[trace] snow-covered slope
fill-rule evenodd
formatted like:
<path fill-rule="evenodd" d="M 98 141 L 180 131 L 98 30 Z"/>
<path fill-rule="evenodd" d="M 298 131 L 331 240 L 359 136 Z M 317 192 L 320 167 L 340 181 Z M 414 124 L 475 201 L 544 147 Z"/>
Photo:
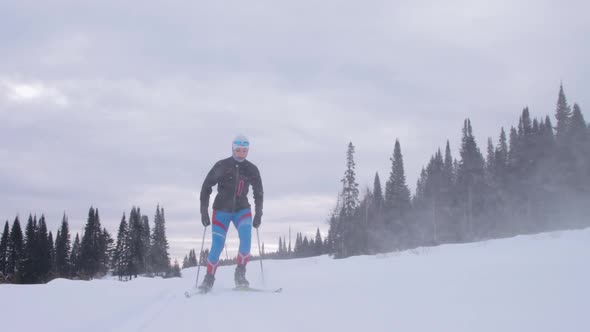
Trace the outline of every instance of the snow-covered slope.
<path fill-rule="evenodd" d="M 323 257 L 283 261 L 264 261 L 266 287 L 283 287 L 284 291 L 278 294 L 233 292 L 233 267 L 219 267 L 214 293 L 188 299 L 182 294 L 195 282 L 196 268 L 183 270 L 183 278 L 165 280 L 141 278 L 128 282 L 109 280 L 79 281 L 55 280 L 46 285 L 0 285 L 0 324 L 2 331 L 174 331 L 218 331 L 222 332 L 261 331 L 285 332 L 290 331 L 516 331 L 590 331 L 590 230 L 543 234 L 471 244 L 442 246 L 386 255 L 356 257 L 340 260 Z M 254 286 L 261 286 L 260 263 L 255 261 L 250 263 L 247 275 Z"/>

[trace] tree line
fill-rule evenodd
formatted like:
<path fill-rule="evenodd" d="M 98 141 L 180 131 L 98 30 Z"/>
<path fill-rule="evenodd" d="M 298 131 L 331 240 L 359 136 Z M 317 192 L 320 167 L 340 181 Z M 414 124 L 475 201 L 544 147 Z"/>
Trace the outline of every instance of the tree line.
<path fill-rule="evenodd" d="M 480 149 L 473 134 L 473 127 L 469 118 L 464 121 L 458 159 L 453 157 L 448 139 L 443 150 L 439 148 L 421 170 L 414 195 L 410 193 L 406 180 L 400 141 L 396 140 L 391 158 L 391 170 L 383 191 L 379 174 L 375 174 L 373 189 L 367 188 L 362 198 L 356 180 L 355 146 L 349 142 L 346 157 L 346 167 L 338 200 L 329 221 L 330 226 L 327 241 L 327 251 L 336 258 L 449 243 L 468 242 L 562 229 L 589 227 L 590 202 L 590 125 L 586 123 L 579 104 L 569 105 L 562 86 L 560 86 L 555 111 L 555 127 L 549 117 L 533 119 L 527 106 L 522 110 L 517 126 L 512 126 L 507 133 L 502 127 L 496 141 L 489 137 L 484 154 Z"/>
<path fill-rule="evenodd" d="M 164 209 L 157 206 L 153 230 L 151 230 L 148 217 L 141 214 L 139 207 L 132 207 L 128 223 L 125 214 L 123 214 L 116 240 L 111 235 L 106 228 L 102 228 L 98 209 L 90 207 L 82 237 L 77 233 L 72 244 L 67 214 L 63 216 L 61 224 L 54 239 L 52 232 L 47 230 L 47 224 L 44 214 L 39 218 L 30 214 L 23 232 L 18 215 L 10 227 L 7 220 L 0 238 L 0 282 L 21 283 L 25 284 L 44 283 L 56 278 L 83 279 L 87 280 L 104 276 L 110 271 L 121 279 L 127 280 L 142 274 L 151 276 L 155 275 L 167 277 L 180 276 L 180 269 L 177 262 L 171 267 L 168 251 L 169 246 L 166 236 Z"/>

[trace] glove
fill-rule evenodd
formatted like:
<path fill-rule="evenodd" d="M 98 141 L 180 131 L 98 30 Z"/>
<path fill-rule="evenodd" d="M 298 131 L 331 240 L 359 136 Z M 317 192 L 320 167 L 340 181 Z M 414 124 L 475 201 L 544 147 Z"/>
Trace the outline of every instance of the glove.
<path fill-rule="evenodd" d="M 211 224 L 210 219 L 208 212 L 208 208 L 206 207 L 202 207 L 201 210 L 201 220 L 204 227 L 208 227 Z"/>
<path fill-rule="evenodd" d="M 253 226 L 254 228 L 258 228 L 260 226 L 261 222 L 262 213 L 256 213 L 253 220 Z"/>

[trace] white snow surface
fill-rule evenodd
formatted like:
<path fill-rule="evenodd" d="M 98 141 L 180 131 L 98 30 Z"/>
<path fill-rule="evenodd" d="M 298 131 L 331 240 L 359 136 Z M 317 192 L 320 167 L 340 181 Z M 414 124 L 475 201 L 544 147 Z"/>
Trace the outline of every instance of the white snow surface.
<path fill-rule="evenodd" d="M 152 278 L 138 278 L 125 283 L 110 279 L 86 281 L 55 280 L 45 285 L 0 285 L 0 325 L 3 331 L 173 331 L 211 331 L 222 332 L 267 331 L 279 332 L 296 331 L 520 331 L 590 331 L 590 229 L 532 235 L 470 244 L 448 245 L 373 256 L 361 256 L 338 260 L 326 256 L 293 260 L 267 260 L 263 262 L 267 288 L 284 287 L 283 293 L 250 293 L 233 291 L 233 266 L 219 267 L 213 293 L 186 298 L 183 293 L 194 285 L 197 269 L 183 269 L 183 278 L 168 279 Z M 262 287 L 260 262 L 254 261 L 249 264 L 247 276 L 253 286 Z"/>

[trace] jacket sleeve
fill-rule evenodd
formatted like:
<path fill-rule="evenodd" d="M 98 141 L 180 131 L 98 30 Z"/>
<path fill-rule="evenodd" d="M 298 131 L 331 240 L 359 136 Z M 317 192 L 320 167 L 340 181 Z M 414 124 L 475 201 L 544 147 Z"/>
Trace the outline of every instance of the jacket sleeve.
<path fill-rule="evenodd" d="M 200 194 L 201 212 L 208 209 L 210 196 L 212 192 L 212 187 L 216 185 L 223 173 L 223 169 L 221 161 L 216 163 L 207 175 L 203 183 Z"/>
<path fill-rule="evenodd" d="M 254 168 L 254 175 L 252 183 L 254 201 L 255 205 L 255 214 L 262 216 L 263 204 L 263 187 L 261 178 L 260 173 L 257 167 L 255 165 Z"/>

